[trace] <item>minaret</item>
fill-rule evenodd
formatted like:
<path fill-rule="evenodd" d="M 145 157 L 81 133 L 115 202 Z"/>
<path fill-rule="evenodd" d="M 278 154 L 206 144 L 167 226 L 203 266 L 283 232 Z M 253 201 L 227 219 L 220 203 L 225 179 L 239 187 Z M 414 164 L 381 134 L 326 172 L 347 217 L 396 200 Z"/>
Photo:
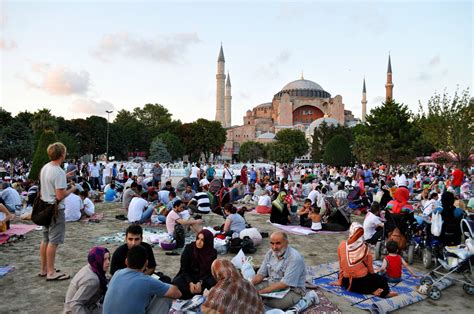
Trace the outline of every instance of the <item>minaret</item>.
<path fill-rule="evenodd" d="M 222 44 L 221 45 L 220 50 L 217 62 L 216 86 L 216 115 L 215 120 L 221 122 L 222 126 L 225 127 L 224 99 L 225 95 L 225 77 L 226 79 L 225 70 L 225 61 Z"/>
<path fill-rule="evenodd" d="M 365 76 L 364 78 L 363 85 L 362 98 L 362 102 L 361 100 L 362 106 L 362 114 L 361 119 L 362 123 L 365 123 L 366 119 L 366 107 L 367 103 L 366 94 L 366 89 Z"/>
<path fill-rule="evenodd" d="M 225 89 L 225 111 L 224 109 L 225 115 L 225 127 L 231 127 L 232 124 L 231 119 L 231 100 L 232 102 L 231 87 L 230 75 L 228 72 L 227 77 Z"/>
<path fill-rule="evenodd" d="M 391 62 L 390 53 L 389 55 L 388 63 L 387 76 L 387 81 L 385 86 L 386 88 L 386 101 L 393 99 L 393 86 L 394 86 L 392 82 L 392 73 Z"/>

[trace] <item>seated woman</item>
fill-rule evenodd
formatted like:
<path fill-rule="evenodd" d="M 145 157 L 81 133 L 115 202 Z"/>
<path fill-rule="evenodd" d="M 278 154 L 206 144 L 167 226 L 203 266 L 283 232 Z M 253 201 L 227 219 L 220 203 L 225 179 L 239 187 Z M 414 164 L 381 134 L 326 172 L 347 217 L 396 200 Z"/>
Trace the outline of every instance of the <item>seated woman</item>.
<path fill-rule="evenodd" d="M 440 238 L 441 242 L 445 245 L 451 246 L 455 246 L 460 244 L 462 235 L 460 224 L 462 217 L 463 219 L 464 211 L 460 208 L 454 206 L 455 198 L 454 194 L 450 192 L 444 192 L 441 197 L 441 201 L 442 207 L 436 208 L 436 212 L 440 213 L 443 221 Z"/>
<path fill-rule="evenodd" d="M 267 190 L 265 189 L 263 189 L 261 193 L 262 193 L 258 200 L 258 204 L 256 208 L 257 213 L 262 214 L 270 214 L 272 205 L 271 199 Z"/>
<path fill-rule="evenodd" d="M 110 253 L 105 247 L 94 247 L 89 251 L 88 258 L 88 264 L 83 267 L 74 277 L 70 283 L 65 299 L 64 309 L 63 313 L 102 313 L 100 302 L 102 302 L 107 289 L 107 279 L 105 275 L 109 268 L 110 262 Z"/>
<path fill-rule="evenodd" d="M 236 268 L 229 260 L 223 259 L 217 259 L 212 263 L 211 268 L 212 274 L 217 283 L 209 292 L 206 301 L 201 307 L 202 313 L 217 313 L 221 314 L 228 313 L 264 313 L 264 307 L 261 298 L 256 289 L 249 281 L 244 280 Z"/>
<path fill-rule="evenodd" d="M 290 214 L 288 209 L 288 205 L 286 199 L 286 195 L 287 195 L 286 191 L 282 190 L 278 195 L 276 199 L 272 202 L 272 208 L 270 217 L 270 221 L 273 223 L 279 223 L 277 224 L 287 225 L 290 221 Z"/>
<path fill-rule="evenodd" d="M 246 221 L 245 220 L 241 215 L 237 213 L 237 208 L 235 207 L 231 204 L 226 204 L 224 207 L 224 212 L 226 217 L 227 217 L 224 224 L 223 231 L 227 236 L 232 236 L 233 233 L 238 233 L 239 235 L 241 231 L 245 229 L 246 225 Z"/>
<path fill-rule="evenodd" d="M 364 230 L 360 223 L 355 222 L 350 225 L 349 237 L 347 241 L 342 241 L 338 247 L 338 256 L 340 269 L 339 274 L 339 280 L 330 284 L 335 285 L 339 285 L 352 292 L 364 294 L 373 294 L 382 297 L 392 297 L 398 294 L 395 292 L 391 292 L 386 278 L 374 273 L 373 264 L 373 258 L 366 243 L 363 240 Z"/>
<path fill-rule="evenodd" d="M 197 234 L 196 241 L 191 243 L 186 246 L 181 256 L 181 264 L 179 272 L 173 280 L 172 283 L 178 287 L 182 294 L 182 299 L 190 299 L 195 295 L 203 293 L 204 289 L 209 289 L 214 286 L 216 282 L 211 273 L 211 264 L 217 257 L 217 252 L 214 248 L 214 240 L 213 235 L 209 230 L 203 229 Z"/>
<path fill-rule="evenodd" d="M 412 206 L 408 204 L 409 196 L 409 190 L 405 187 L 398 187 L 393 194 L 394 199 L 387 204 L 386 209 L 386 221 L 385 225 L 387 234 L 397 228 L 400 230 L 403 235 L 406 235 L 407 230 L 409 224 L 416 222 L 414 215 L 414 210 Z"/>

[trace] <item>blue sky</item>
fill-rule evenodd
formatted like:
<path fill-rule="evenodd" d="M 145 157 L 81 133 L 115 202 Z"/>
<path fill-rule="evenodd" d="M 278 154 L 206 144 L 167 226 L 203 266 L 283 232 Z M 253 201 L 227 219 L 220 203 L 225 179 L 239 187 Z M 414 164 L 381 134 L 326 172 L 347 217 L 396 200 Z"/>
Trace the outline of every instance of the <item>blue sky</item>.
<path fill-rule="evenodd" d="M 49 1 L 2 1 L 0 5 L 0 39 L 1 73 L 0 106 L 14 114 L 24 110 L 34 111 L 44 107 L 51 109 L 53 114 L 73 118 L 96 114 L 106 117 L 105 110 L 131 109 L 149 103 L 161 103 L 172 113 L 175 118 L 187 123 L 198 118 L 215 119 L 215 84 L 216 64 L 220 43 L 223 42 L 226 65 L 231 74 L 233 99 L 232 124 L 241 124 L 245 111 L 270 100 L 288 82 L 298 79 L 303 71 L 305 79 L 314 81 L 334 96 L 340 94 L 346 106 L 359 118 L 362 82 L 366 77 L 369 110 L 380 104 L 384 96 L 388 54 L 391 53 L 395 99 L 417 112 L 419 99 L 424 104 L 436 91 L 453 93 L 457 87 L 464 89 L 473 85 L 473 5 L 471 1 L 250 1 L 210 1 L 206 2 L 188 1 Z"/>

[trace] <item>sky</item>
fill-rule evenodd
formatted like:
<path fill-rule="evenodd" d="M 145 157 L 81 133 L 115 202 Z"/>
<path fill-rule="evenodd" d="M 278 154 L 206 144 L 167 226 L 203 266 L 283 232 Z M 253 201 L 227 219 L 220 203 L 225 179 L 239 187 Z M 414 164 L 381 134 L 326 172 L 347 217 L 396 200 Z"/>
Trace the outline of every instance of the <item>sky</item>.
<path fill-rule="evenodd" d="M 106 110 L 113 110 L 111 120 L 120 109 L 131 110 L 149 103 L 159 103 L 168 109 L 175 118 L 187 123 L 202 118 L 213 120 L 215 116 L 216 70 L 218 53 L 222 42 L 225 57 L 232 84 L 232 125 L 241 125 L 246 111 L 262 103 L 271 102 L 273 97 L 284 85 L 301 77 L 316 82 L 333 96 L 341 95 L 346 109 L 352 110 L 356 117 L 360 117 L 362 84 L 365 76 L 367 89 L 368 110 L 380 105 L 384 98 L 388 56 L 391 55 L 395 100 L 405 104 L 414 112 L 418 111 L 419 101 L 425 106 L 433 93 L 446 91 L 450 94 L 473 86 L 473 11 L 473 1 L 209 1 L 205 2 L 191 1 L 15 1 L 1 0 L 0 5 L 0 106 L 14 115 L 25 110 L 32 112 L 46 107 L 55 115 L 71 119 L 96 115 L 107 117 Z"/>

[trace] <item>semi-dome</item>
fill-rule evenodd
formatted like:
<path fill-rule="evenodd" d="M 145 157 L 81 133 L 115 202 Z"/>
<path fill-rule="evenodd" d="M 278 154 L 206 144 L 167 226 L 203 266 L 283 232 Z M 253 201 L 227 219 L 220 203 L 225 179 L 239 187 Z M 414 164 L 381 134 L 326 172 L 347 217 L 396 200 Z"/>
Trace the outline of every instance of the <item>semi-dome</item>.
<path fill-rule="evenodd" d="M 325 123 L 329 126 L 337 126 L 339 125 L 339 121 L 333 118 L 328 117 L 324 117 L 315 120 L 309 125 L 305 132 L 307 136 L 311 136 L 314 134 L 314 130 L 315 128 L 319 128 L 323 123 Z"/>
<path fill-rule="evenodd" d="M 301 78 L 301 79 L 293 81 L 285 85 L 275 96 L 281 96 L 286 93 L 292 96 L 308 97 L 319 98 L 329 98 L 331 97 L 330 93 L 326 92 L 320 85 L 312 81 Z"/>
<path fill-rule="evenodd" d="M 264 133 L 258 136 L 257 139 L 275 139 L 276 135 L 274 133 L 268 132 L 266 133 Z"/>

